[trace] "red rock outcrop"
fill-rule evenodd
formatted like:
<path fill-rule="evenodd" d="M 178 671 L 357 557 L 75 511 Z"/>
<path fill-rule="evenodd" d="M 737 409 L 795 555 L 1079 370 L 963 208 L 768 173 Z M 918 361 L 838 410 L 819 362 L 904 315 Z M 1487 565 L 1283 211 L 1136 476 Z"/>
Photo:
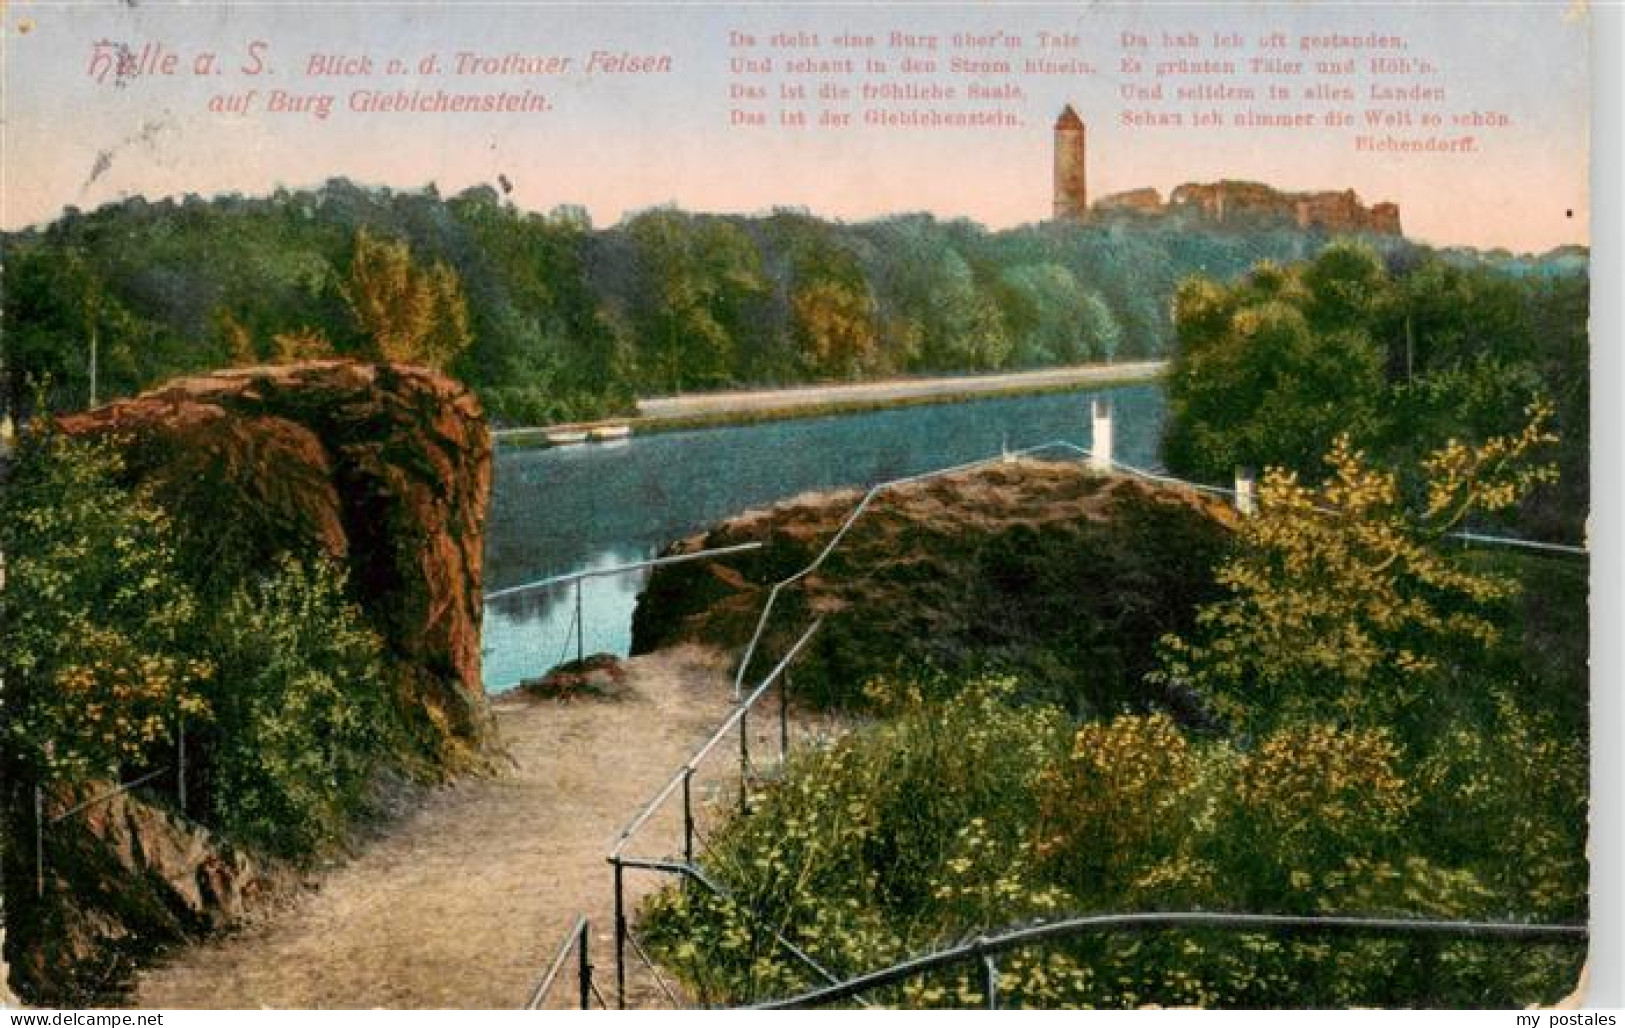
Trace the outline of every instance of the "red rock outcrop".
<path fill-rule="evenodd" d="M 1100 476 L 1067 462 L 1013 461 L 888 490 L 870 504 L 819 568 L 780 594 L 747 676 L 755 683 L 817 617 L 824 627 L 796 664 L 793 686 L 814 703 L 862 707 L 864 682 L 897 670 L 929 666 L 953 676 L 996 666 L 1023 679 L 1025 686 L 1078 710 L 1117 710 L 1154 699 L 1184 711 L 1187 696 L 1152 695 L 1143 682 L 1157 640 L 1168 631 L 1187 631 L 1198 604 L 1218 595 L 1208 570 L 1219 560 L 1237 516 L 1225 504 L 1190 491 L 1118 476 Z M 711 560 L 669 564 L 653 571 L 633 614 L 633 654 L 691 640 L 736 649 L 751 639 L 771 585 L 805 568 L 837 532 L 861 494 L 849 492 L 807 494 L 765 510 L 748 512 L 668 548 L 672 554 L 758 541 L 762 548 Z"/>
<path fill-rule="evenodd" d="M 466 387 L 421 367 L 321 361 L 284 366 L 237 369 L 172 381 L 159 389 L 59 421 L 67 434 L 112 440 L 123 453 L 129 479 L 149 484 L 171 514 L 185 566 L 201 598 L 215 601 L 283 553 L 327 556 L 347 569 L 351 595 L 383 642 L 384 671 L 407 735 L 397 766 L 425 778 L 481 763 L 488 716 L 480 675 L 483 533 L 491 476 L 491 443 L 480 406 Z M 5 854 L 12 982 L 30 1001 L 72 1006 L 116 998 L 124 972 L 159 951 L 240 919 L 254 899 L 287 875 L 278 863 L 253 857 L 172 807 L 165 790 L 107 798 L 110 782 L 48 787 L 41 793 L 46 824 L 41 877 L 35 873 L 33 792 L 13 781 L 6 797 L 13 840 L 25 840 Z M 187 766 L 207 781 L 207 738 Z M 61 819 L 89 797 L 98 801 Z"/>
<path fill-rule="evenodd" d="M 262 566 L 278 552 L 324 552 L 348 568 L 352 592 L 383 640 L 404 711 L 432 747 L 435 763 L 453 765 L 476 749 L 485 715 L 480 663 L 483 526 L 491 478 L 491 446 L 482 413 L 473 393 L 451 379 L 420 367 L 318 361 L 289 365 L 236 369 L 172 381 L 159 389 L 60 421 L 69 434 L 119 438 L 133 477 L 153 482 L 190 547 L 214 560 L 223 576 L 238 568 Z"/>
<path fill-rule="evenodd" d="M 32 999 L 48 1005 L 81 1005 L 115 1000 L 124 974 L 157 952 L 199 933 L 236 924 L 262 896 L 284 889 L 293 880 L 288 870 L 224 843 L 205 827 L 126 792 L 96 803 L 52 827 L 43 840 L 51 868 L 73 867 L 72 880 L 53 872 L 43 878 L 44 895 L 29 915 L 28 945 L 18 947 L 13 973 Z M 113 782 L 90 782 L 75 788 L 55 788 L 45 792 L 43 814 L 52 819 L 85 801 L 112 793 Z"/>

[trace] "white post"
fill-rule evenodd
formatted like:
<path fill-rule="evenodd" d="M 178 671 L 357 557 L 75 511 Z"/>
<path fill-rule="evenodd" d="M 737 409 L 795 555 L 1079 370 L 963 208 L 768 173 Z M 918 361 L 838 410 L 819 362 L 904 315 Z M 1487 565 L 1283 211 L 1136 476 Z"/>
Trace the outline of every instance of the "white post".
<path fill-rule="evenodd" d="M 1113 465 L 1113 416 L 1111 399 L 1106 398 L 1094 398 L 1092 402 L 1092 435 L 1090 464 L 1093 469 L 1103 472 L 1111 472 Z"/>
<path fill-rule="evenodd" d="M 1235 494 L 1234 498 L 1236 510 L 1244 516 L 1251 516 L 1257 512 L 1257 489 L 1254 469 L 1244 466 L 1238 466 L 1234 472 Z"/>

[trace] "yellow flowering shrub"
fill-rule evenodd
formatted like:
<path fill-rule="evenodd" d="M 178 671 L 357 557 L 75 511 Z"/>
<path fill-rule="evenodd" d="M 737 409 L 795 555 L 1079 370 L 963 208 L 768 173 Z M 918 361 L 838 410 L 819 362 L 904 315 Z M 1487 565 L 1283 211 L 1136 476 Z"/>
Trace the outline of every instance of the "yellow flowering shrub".
<path fill-rule="evenodd" d="M 1085 724 L 1076 732 L 1069 758 L 1046 769 L 1039 778 L 1036 852 L 1050 874 L 1084 894 L 1121 892 L 1144 875 L 1166 879 L 1170 868 L 1157 866 L 1176 852 L 1193 827 L 1200 758 L 1191 743 L 1166 714 L 1119 716 L 1110 722 Z"/>
<path fill-rule="evenodd" d="M 1552 465 L 1535 460 L 1538 452 L 1553 442 L 1548 405 L 1535 404 L 1523 431 L 1475 445 L 1453 441 L 1423 461 L 1428 491 L 1423 510 L 1411 510 L 1393 473 L 1372 467 L 1343 435 L 1325 458 L 1331 474 L 1315 488 L 1288 472 L 1270 468 L 1262 479 L 1259 513 L 1241 523 L 1236 554 L 1222 565 L 1216 576 L 1231 596 L 1200 610 L 1195 640 L 1166 636 L 1155 681 L 1196 687 L 1226 719 L 1244 729 L 1307 716 L 1381 725 L 1409 715 L 1436 684 L 1442 663 L 1485 650 L 1500 634 L 1492 610 L 1517 592 L 1514 580 L 1473 566 L 1438 544 L 1471 513 L 1504 509 L 1556 474 Z"/>
<path fill-rule="evenodd" d="M 1234 795 L 1235 802 L 1255 819 L 1261 830 L 1288 846 L 1304 836 L 1323 835 L 1340 842 L 1397 831 L 1415 802 L 1413 789 L 1399 774 L 1401 751 L 1386 729 L 1343 729 L 1323 723 L 1283 727 L 1264 739 L 1240 760 Z"/>
<path fill-rule="evenodd" d="M 190 650 L 188 634 L 198 611 L 193 593 L 178 577 L 170 520 L 145 489 L 120 486 L 124 463 L 112 445 L 71 440 L 47 429 L 25 435 L 0 511 L 0 544 L 7 556 L 7 585 L 0 597 L 0 670 L 7 686 L 3 697 L 8 747 L 40 779 L 84 780 L 118 775 L 121 770 L 166 760 L 180 719 L 200 720 L 209 714 L 202 689 L 215 673 L 212 662 Z"/>
<path fill-rule="evenodd" d="M 1466 856 L 1436 847 L 1436 827 L 1418 818 L 1426 777 L 1387 730 L 1312 723 L 1282 726 L 1243 749 L 1220 740 L 1198 740 L 1158 713 L 1078 726 L 1067 744 L 1032 745 L 1027 733 L 1054 733 L 1048 714 L 998 709 L 1000 691 L 983 686 L 946 706 L 917 705 L 796 763 L 751 816 L 730 823 L 702 860 L 732 894 L 722 899 L 694 887 L 668 889 L 644 907 L 644 923 L 659 957 L 707 1004 L 735 1004 L 795 994 L 824 983 L 783 949 L 777 931 L 843 978 L 1022 922 L 1054 920 L 1081 913 L 1193 909 L 1456 918 L 1506 917 L 1507 895 Z M 1006 1007 L 1270 1006 L 1511 1005 L 1560 995 L 1584 949 L 1572 945 L 1507 949 L 1503 943 L 1188 930 L 1095 933 L 1008 952 L 997 958 L 999 1000 Z M 875 1005 L 920 1008 L 976 1007 L 984 1004 L 982 968 L 965 963 L 866 994 Z M 1571 848 L 1533 853 L 1557 880 L 1573 882 Z M 910 695 L 893 682 L 888 695 Z"/>

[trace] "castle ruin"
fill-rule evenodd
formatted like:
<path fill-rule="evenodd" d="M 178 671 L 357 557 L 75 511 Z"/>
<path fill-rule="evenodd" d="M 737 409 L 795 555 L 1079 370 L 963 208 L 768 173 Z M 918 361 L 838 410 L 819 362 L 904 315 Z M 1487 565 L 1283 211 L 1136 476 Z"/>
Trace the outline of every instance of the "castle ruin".
<path fill-rule="evenodd" d="M 1330 232 L 1364 232 L 1383 235 L 1401 235 L 1399 207 L 1386 201 L 1366 208 L 1354 190 L 1303 192 L 1285 192 L 1261 183 L 1225 180 L 1213 183 L 1186 183 L 1176 188 L 1170 195 L 1166 210 L 1194 212 L 1205 220 L 1220 224 L 1242 221 L 1287 221 L 1302 229 L 1318 229 Z M 1102 198 L 1102 205 L 1109 207 L 1113 197 Z"/>
<path fill-rule="evenodd" d="M 1092 206 L 1088 203 L 1086 185 L 1086 126 L 1072 106 L 1067 103 L 1054 125 L 1054 165 L 1053 218 L 1057 221 L 1083 221 L 1095 214 L 1127 214 L 1145 217 L 1177 215 L 1200 222 L 1218 225 L 1294 224 L 1299 229 L 1398 236 L 1402 234 L 1399 205 L 1387 201 L 1365 207 L 1354 190 L 1298 192 L 1285 192 L 1261 183 L 1231 180 L 1208 183 L 1184 183 L 1173 190 L 1165 204 L 1156 188 L 1144 187 L 1100 197 Z"/>

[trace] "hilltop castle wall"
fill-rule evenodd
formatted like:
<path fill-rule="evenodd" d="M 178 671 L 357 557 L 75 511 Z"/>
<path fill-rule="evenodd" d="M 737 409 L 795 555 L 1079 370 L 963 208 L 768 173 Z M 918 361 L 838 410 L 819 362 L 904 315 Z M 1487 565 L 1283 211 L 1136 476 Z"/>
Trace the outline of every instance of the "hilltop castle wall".
<path fill-rule="evenodd" d="M 1165 205 L 1155 189 L 1143 188 L 1102 196 L 1092 207 L 1097 212 L 1129 211 L 1152 215 L 1182 212 L 1216 224 L 1264 221 L 1278 221 L 1331 232 L 1362 232 L 1386 235 L 1402 235 L 1399 206 L 1388 201 L 1365 207 L 1354 190 L 1303 192 L 1285 192 L 1261 183 L 1229 180 L 1210 183 L 1185 183 L 1174 189 Z"/>
<path fill-rule="evenodd" d="M 1114 211 L 1133 211 L 1151 214 L 1160 214 L 1165 209 L 1159 190 L 1149 187 L 1145 187 L 1107 195 L 1100 198 L 1095 205 L 1095 210 Z"/>

